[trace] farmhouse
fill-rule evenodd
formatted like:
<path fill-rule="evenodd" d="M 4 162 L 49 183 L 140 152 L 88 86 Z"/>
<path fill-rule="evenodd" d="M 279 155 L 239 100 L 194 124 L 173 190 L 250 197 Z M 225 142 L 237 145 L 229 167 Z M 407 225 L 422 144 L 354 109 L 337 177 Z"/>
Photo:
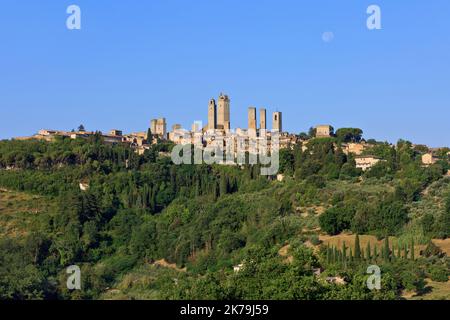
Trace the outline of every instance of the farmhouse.
<path fill-rule="evenodd" d="M 355 158 L 356 166 L 356 167 L 361 169 L 364 171 L 368 170 L 381 161 L 385 161 L 380 158 L 375 156 L 367 155 L 365 156 L 358 156 Z"/>
<path fill-rule="evenodd" d="M 432 153 L 427 153 L 423 155 L 422 156 L 422 164 L 425 166 L 429 166 L 435 164 L 438 160 L 437 156 L 436 158 Z"/>

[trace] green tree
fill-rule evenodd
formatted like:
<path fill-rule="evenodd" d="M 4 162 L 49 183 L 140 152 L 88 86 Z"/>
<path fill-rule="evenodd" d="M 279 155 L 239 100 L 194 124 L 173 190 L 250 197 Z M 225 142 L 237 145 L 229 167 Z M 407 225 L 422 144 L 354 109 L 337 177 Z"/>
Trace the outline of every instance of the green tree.
<path fill-rule="evenodd" d="M 355 260 L 359 261 L 361 258 L 361 251 L 359 235 L 357 234 L 355 238 L 355 243 L 354 254 Z"/>
<path fill-rule="evenodd" d="M 389 262 L 390 256 L 390 252 L 389 239 L 387 236 L 384 240 L 383 253 L 383 258 L 385 262 Z"/>
<path fill-rule="evenodd" d="M 336 131 L 336 136 L 338 140 L 338 141 L 347 143 L 350 142 L 355 142 L 357 143 L 361 141 L 363 133 L 363 130 L 362 130 L 358 128 L 341 128 Z"/>
<path fill-rule="evenodd" d="M 369 262 L 372 258 L 372 255 L 371 250 L 370 241 L 368 241 L 366 248 L 366 258 Z"/>
<path fill-rule="evenodd" d="M 438 225 L 438 237 L 442 239 L 446 239 L 446 238 L 450 237 L 450 197 L 448 197 L 446 201 L 446 204 L 445 209 L 440 216 L 438 220 L 437 227 Z"/>

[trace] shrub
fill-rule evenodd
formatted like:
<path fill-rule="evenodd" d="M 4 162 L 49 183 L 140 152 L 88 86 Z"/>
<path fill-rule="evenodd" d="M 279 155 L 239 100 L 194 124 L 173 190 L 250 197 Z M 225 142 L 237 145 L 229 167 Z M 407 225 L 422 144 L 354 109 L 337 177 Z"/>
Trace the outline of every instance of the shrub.
<path fill-rule="evenodd" d="M 449 279 L 449 272 L 445 267 L 437 266 L 432 266 L 429 271 L 429 276 L 431 279 L 431 280 L 439 282 L 447 282 Z"/>

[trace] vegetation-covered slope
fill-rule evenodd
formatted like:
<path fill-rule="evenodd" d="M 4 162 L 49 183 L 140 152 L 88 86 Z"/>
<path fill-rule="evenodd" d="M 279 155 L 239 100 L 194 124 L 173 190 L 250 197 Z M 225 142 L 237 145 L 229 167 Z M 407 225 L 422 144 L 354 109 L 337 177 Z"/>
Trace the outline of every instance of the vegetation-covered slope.
<path fill-rule="evenodd" d="M 419 152 L 408 142 L 400 141 L 396 147 L 381 143 L 374 145 L 373 152 L 386 160 L 365 173 L 356 168 L 353 156 L 346 156 L 340 147 L 342 139 L 317 139 L 309 141 L 307 152 L 298 147 L 280 152 L 281 172 L 287 177 L 283 183 L 260 176 L 258 166 L 231 167 L 219 166 L 176 166 L 167 158 L 159 156 L 159 152 L 170 150 L 171 145 L 160 143 L 140 157 L 127 147 L 104 145 L 98 136 L 87 141 L 64 139 L 51 143 L 36 141 L 0 141 L 0 187 L 10 191 L 0 194 L 0 298 L 108 299 L 112 298 L 159 299 L 400 299 L 406 290 L 424 294 L 428 277 L 446 284 L 449 274 L 449 259 L 430 239 L 450 237 L 450 185 L 447 177 L 448 164 L 445 160 L 426 168 L 421 166 Z M 323 241 L 324 237 L 344 233 L 371 235 L 380 241 L 381 246 L 367 248 L 367 241 L 339 244 Z M 70 291 L 65 288 L 66 267 L 75 264 L 82 268 L 82 291 Z M 368 265 L 379 264 L 383 273 L 381 290 L 368 290 L 366 283 Z M 87 192 L 79 189 L 80 182 L 90 184 Z"/>

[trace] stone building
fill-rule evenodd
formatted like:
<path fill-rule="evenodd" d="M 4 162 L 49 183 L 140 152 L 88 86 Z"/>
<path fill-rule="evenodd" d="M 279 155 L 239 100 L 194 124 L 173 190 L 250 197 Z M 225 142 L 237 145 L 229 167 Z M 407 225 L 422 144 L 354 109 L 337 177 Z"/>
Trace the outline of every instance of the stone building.
<path fill-rule="evenodd" d="M 369 155 L 365 155 L 367 156 L 359 156 L 355 157 L 356 167 L 361 169 L 364 171 L 368 170 L 381 161 L 385 161 L 378 157 Z"/>
<path fill-rule="evenodd" d="M 208 108 L 208 121 L 207 130 L 213 130 L 217 129 L 217 108 L 216 103 L 214 99 L 212 99 L 209 101 Z"/>
<path fill-rule="evenodd" d="M 123 138 L 121 133 L 120 135 L 114 134 L 109 134 L 107 135 L 102 135 L 103 141 L 108 144 L 118 144 L 124 142 L 124 138 Z"/>
<path fill-rule="evenodd" d="M 217 129 L 228 130 L 230 130 L 231 126 L 230 119 L 230 100 L 228 96 L 221 93 L 219 97 L 218 103 L 217 118 Z"/>
<path fill-rule="evenodd" d="M 425 166 L 429 166 L 435 164 L 439 159 L 432 154 L 434 153 L 427 153 L 423 155 L 422 156 L 422 164 Z"/>
<path fill-rule="evenodd" d="M 251 136 L 255 137 L 257 132 L 257 123 L 256 108 L 252 107 L 251 107 L 249 108 L 248 109 L 248 134 Z"/>
<path fill-rule="evenodd" d="M 156 134 L 157 120 L 158 119 L 152 119 L 151 122 L 150 127 L 150 131 L 151 129 L 152 134 Z"/>
<path fill-rule="evenodd" d="M 146 142 L 147 144 L 147 133 L 145 132 L 135 132 L 137 133 L 132 133 L 124 135 L 123 137 L 123 141 L 130 144 L 132 146 L 143 146 Z"/>
<path fill-rule="evenodd" d="M 342 145 L 343 149 L 343 151 L 346 155 L 351 154 L 357 155 L 357 156 L 361 155 L 364 151 L 365 150 L 369 148 L 369 145 L 365 143 L 347 143 L 349 144 L 344 144 Z"/>
<path fill-rule="evenodd" d="M 275 132 L 276 131 L 282 132 L 282 112 L 274 112 L 273 115 L 272 128 Z"/>
<path fill-rule="evenodd" d="M 318 125 L 320 126 L 316 126 L 316 137 L 321 138 L 325 137 L 329 137 L 333 135 L 334 133 L 333 127 L 329 125 Z"/>
<path fill-rule="evenodd" d="M 155 131 L 153 131 L 151 132 L 157 135 L 161 137 L 160 138 L 164 139 L 166 138 L 167 128 L 166 120 L 165 118 L 161 118 L 156 120 L 156 126 Z"/>
<path fill-rule="evenodd" d="M 193 123 L 191 127 L 191 131 L 194 133 L 196 132 L 200 132 L 202 129 L 202 123 L 199 121 L 197 121 Z"/>
<path fill-rule="evenodd" d="M 95 133 L 91 132 L 86 132 L 80 131 L 78 132 L 71 132 L 70 134 L 70 138 L 74 140 L 79 138 L 86 139 L 93 135 Z"/>
<path fill-rule="evenodd" d="M 295 145 L 299 143 L 300 143 L 299 139 L 297 135 L 291 134 L 284 132 L 280 134 L 279 139 L 279 145 L 280 149 L 284 149 L 287 148 L 293 150 Z"/>
<path fill-rule="evenodd" d="M 111 130 L 110 130 L 109 134 L 112 136 L 122 136 L 123 134 L 122 130 L 113 129 Z"/>
<path fill-rule="evenodd" d="M 176 124 L 172 125 L 172 132 L 177 131 L 175 130 L 180 130 L 182 128 L 181 124 Z"/>
<path fill-rule="evenodd" d="M 260 130 L 265 130 L 267 129 L 266 118 L 266 110 L 265 108 L 261 108 L 260 111 Z"/>
<path fill-rule="evenodd" d="M 169 133 L 169 140 L 175 143 L 176 144 L 183 144 L 181 145 L 189 144 L 193 143 L 193 133 L 180 127 L 181 128 L 176 129 Z"/>

